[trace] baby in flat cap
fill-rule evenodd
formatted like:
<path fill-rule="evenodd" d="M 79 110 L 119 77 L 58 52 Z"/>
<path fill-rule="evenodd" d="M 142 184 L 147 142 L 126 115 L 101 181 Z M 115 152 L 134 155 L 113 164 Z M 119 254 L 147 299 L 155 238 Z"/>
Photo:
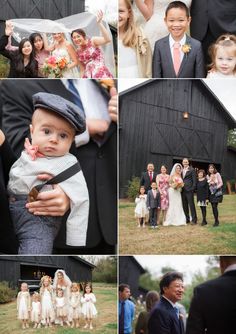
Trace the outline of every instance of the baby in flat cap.
<path fill-rule="evenodd" d="M 59 96 L 47 93 L 38 93 L 33 96 L 33 103 L 35 109 L 30 127 L 31 138 L 32 142 L 26 139 L 25 144 L 25 149 L 21 154 L 20 158 L 14 163 L 10 170 L 8 186 L 10 212 L 14 227 L 19 243 L 18 254 L 51 254 L 54 240 L 59 230 L 62 219 L 61 217 L 43 216 L 37 216 L 30 213 L 25 206 L 30 194 L 40 182 L 36 177 L 40 174 L 49 174 L 53 177 L 64 174 L 62 179 L 55 178 L 54 183 L 59 183 L 60 186 L 70 199 L 70 213 L 67 220 L 66 229 L 66 244 L 72 246 L 85 246 L 88 222 L 89 206 L 89 197 L 86 182 L 76 157 L 69 153 L 70 148 L 76 134 L 84 133 L 86 127 L 83 112 L 79 107 Z M 50 185 L 44 185 L 40 191 L 49 191 L 53 187 Z M 73 169 L 72 173 L 65 173 Z"/>

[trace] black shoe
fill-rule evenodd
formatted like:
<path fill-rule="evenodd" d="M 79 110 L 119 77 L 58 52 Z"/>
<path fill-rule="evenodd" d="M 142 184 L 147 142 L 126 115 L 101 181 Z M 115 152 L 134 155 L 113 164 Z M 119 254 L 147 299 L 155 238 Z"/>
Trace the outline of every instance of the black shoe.
<path fill-rule="evenodd" d="M 201 226 L 207 225 L 207 222 L 206 221 L 202 221 Z"/>
<path fill-rule="evenodd" d="M 197 225 L 197 221 L 193 221 L 192 220 L 191 225 Z"/>
<path fill-rule="evenodd" d="M 216 221 L 213 225 L 213 227 L 215 227 L 219 226 L 219 221 Z"/>
<path fill-rule="evenodd" d="M 190 221 L 186 221 L 186 224 L 190 224 Z"/>

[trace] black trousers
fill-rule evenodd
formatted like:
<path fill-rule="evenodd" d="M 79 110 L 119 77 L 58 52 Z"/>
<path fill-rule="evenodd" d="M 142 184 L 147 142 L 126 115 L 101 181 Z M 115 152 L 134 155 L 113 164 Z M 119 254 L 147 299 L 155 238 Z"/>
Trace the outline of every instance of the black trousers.
<path fill-rule="evenodd" d="M 202 214 L 203 222 L 207 221 L 206 220 L 206 214 L 207 210 L 206 212 L 206 206 L 200 206 L 200 207 Z"/>
<path fill-rule="evenodd" d="M 150 208 L 149 212 L 149 216 L 150 226 L 156 226 L 157 224 L 157 208 Z"/>
<path fill-rule="evenodd" d="M 216 222 L 218 223 L 219 222 L 218 217 L 219 216 L 218 209 L 218 203 L 211 203 L 213 213 L 215 221 Z"/>
<path fill-rule="evenodd" d="M 182 198 L 183 209 L 186 217 L 186 221 L 189 222 L 190 220 L 189 212 L 189 208 L 190 208 L 192 220 L 193 223 L 197 222 L 197 217 L 196 210 L 194 202 L 194 193 L 191 191 L 189 191 L 183 190 L 181 194 Z"/>

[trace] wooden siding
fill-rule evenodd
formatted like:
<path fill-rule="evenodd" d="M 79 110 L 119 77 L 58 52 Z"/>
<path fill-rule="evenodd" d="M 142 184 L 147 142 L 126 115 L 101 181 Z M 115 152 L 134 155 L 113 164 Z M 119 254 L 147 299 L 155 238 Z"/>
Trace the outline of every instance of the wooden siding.
<path fill-rule="evenodd" d="M 0 2 L 0 34 L 2 35 L 4 30 L 5 22 L 6 20 L 16 18 L 35 18 L 50 19 L 54 20 L 58 19 L 78 13 L 85 11 L 85 0 L 30 0 L 5 0 Z"/>
<path fill-rule="evenodd" d="M 64 269 L 72 281 L 82 282 L 85 281 L 92 281 L 92 271 L 94 266 L 87 263 L 82 260 L 78 259 L 74 256 L 26 256 L 28 257 L 20 256 L 17 257 L 13 256 L 0 256 L 0 281 L 8 281 L 13 286 L 18 286 L 18 281 L 21 277 L 21 265 L 25 265 L 38 267 L 51 268 L 55 268 L 55 272 L 58 269 Z"/>
<path fill-rule="evenodd" d="M 146 165 L 149 161 L 153 162 L 158 170 L 162 164 L 166 164 L 170 171 L 174 160 L 182 159 L 184 156 L 203 163 L 214 163 L 219 165 L 224 176 L 230 177 L 232 171 L 226 163 L 226 154 L 227 136 L 228 130 L 231 125 L 228 116 L 222 107 L 201 82 L 200 80 L 152 80 L 145 85 L 120 96 L 120 194 L 122 198 L 125 194 L 127 183 L 133 176 L 140 176 L 142 172 L 146 169 Z M 189 119 L 184 119 L 183 114 L 186 110 L 189 114 Z"/>
<path fill-rule="evenodd" d="M 140 266 L 132 256 L 120 256 L 119 259 L 119 284 L 123 283 L 129 285 L 131 289 L 131 293 L 136 299 L 140 294 L 139 285 L 139 281 L 140 275 L 144 273 L 145 271 L 141 269 L 141 267 Z"/>

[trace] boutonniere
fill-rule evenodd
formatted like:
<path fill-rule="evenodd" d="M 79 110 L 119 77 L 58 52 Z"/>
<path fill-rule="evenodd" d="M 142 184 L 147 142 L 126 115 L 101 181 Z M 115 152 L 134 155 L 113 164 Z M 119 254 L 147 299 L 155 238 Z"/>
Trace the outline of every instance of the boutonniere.
<path fill-rule="evenodd" d="M 182 47 L 182 49 L 183 53 L 187 55 L 190 51 L 191 49 L 191 45 L 189 44 L 184 44 Z"/>
<path fill-rule="evenodd" d="M 109 78 L 107 79 L 100 79 L 96 80 L 100 87 L 103 92 L 106 96 L 110 97 L 110 89 L 113 87 L 115 87 L 115 83 L 114 79 L 109 79 Z"/>

